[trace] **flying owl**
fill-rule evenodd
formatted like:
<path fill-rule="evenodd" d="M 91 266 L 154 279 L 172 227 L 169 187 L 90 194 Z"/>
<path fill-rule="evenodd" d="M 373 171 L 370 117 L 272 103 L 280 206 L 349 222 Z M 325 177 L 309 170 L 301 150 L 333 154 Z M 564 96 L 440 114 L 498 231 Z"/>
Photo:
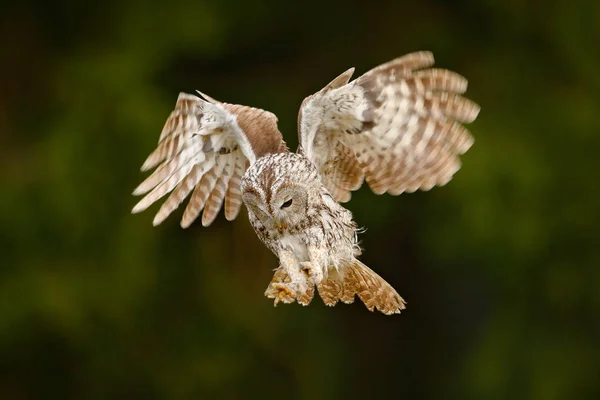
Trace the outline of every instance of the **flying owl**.
<path fill-rule="evenodd" d="M 479 106 L 460 95 L 467 90 L 467 79 L 449 70 L 432 68 L 434 58 L 431 52 L 414 52 L 381 65 L 352 81 L 353 68 L 341 74 L 322 89 L 304 100 L 300 108 L 298 120 L 299 145 L 296 154 L 289 151 L 277 126 L 277 117 L 269 111 L 221 102 L 199 92 L 202 98 L 182 92 L 164 127 L 157 146 L 141 167 L 142 171 L 158 168 L 134 190 L 134 195 L 145 195 L 131 211 L 137 214 L 172 191 L 154 218 L 155 227 L 168 217 L 191 192 L 191 197 L 182 217 L 181 227 L 189 227 L 204 209 L 201 221 L 204 227 L 212 223 L 222 207 L 227 221 L 235 219 L 244 203 L 248 211 L 249 219 L 258 237 L 279 258 L 279 264 L 265 294 L 275 302 L 309 304 L 317 290 L 326 305 L 333 306 L 339 301 L 352 304 L 356 294 L 372 312 L 375 308 L 386 315 L 398 313 L 406 307 L 404 301 L 392 286 L 358 259 L 361 252 L 357 238 L 358 229 L 350 211 L 342 206 L 365 181 L 374 193 L 397 195 L 447 184 L 460 167 L 459 156 L 468 150 L 474 141 L 462 124 L 474 121 L 479 111 Z"/>

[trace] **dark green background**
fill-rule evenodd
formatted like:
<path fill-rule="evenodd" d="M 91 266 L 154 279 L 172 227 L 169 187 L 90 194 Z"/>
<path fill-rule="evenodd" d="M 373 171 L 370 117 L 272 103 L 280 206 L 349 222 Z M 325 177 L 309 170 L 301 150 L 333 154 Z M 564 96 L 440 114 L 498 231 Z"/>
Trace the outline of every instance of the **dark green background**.
<path fill-rule="evenodd" d="M 598 245 L 600 214 L 600 3 L 596 1 L 348 1 L 340 2 L 263 0 L 253 2 L 176 0 L 157 2 L 107 0 L 99 3 L 30 1 L 1 6 L 0 179 L 0 399 L 216 399 L 225 398 L 306 399 L 600 399 L 600 251 Z M 306 309 L 295 304 L 276 307 L 263 294 L 277 261 L 256 239 L 244 214 L 231 224 L 221 215 L 211 228 L 179 229 L 180 210 L 157 229 L 150 224 L 157 206 L 139 216 L 128 213 L 137 200 L 129 194 L 145 175 L 138 168 L 152 149 L 179 92 L 199 89 L 220 100 L 265 108 L 277 114 L 287 142 L 295 149 L 297 109 L 303 98 L 352 65 L 360 73 L 409 51 L 432 49 L 439 65 L 469 77 L 469 96 L 483 107 L 479 118 L 470 128 L 476 139 L 455 179 L 446 187 L 398 197 L 374 195 L 363 188 L 348 205 L 360 225 L 369 228 L 362 236 L 365 263 L 383 275 L 408 301 L 408 310 L 398 317 L 369 313 L 360 303 L 328 309 L 318 299 Z"/>

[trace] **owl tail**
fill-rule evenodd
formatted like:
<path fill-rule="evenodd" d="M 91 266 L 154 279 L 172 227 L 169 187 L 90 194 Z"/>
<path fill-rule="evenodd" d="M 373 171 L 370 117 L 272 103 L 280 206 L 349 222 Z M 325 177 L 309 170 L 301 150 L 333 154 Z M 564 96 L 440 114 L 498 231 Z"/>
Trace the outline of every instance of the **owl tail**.
<path fill-rule="evenodd" d="M 356 294 L 360 299 L 370 311 L 374 311 L 375 308 L 381 312 L 387 315 L 398 313 L 405 308 L 405 302 L 391 285 L 364 264 L 358 260 L 354 259 L 353 261 L 341 267 L 339 271 L 331 269 L 328 278 L 324 280 L 317 286 L 318 292 L 326 305 L 333 306 L 339 301 L 349 304 L 353 302 Z"/>

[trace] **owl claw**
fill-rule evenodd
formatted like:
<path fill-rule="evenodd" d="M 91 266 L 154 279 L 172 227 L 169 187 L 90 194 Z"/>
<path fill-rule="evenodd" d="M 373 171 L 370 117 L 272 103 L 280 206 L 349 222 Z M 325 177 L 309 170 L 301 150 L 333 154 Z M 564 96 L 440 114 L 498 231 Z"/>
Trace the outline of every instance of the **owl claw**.
<path fill-rule="evenodd" d="M 277 306 L 278 303 L 281 302 L 288 304 L 294 302 L 296 298 L 296 292 L 292 289 L 287 284 L 283 283 L 272 282 L 267 289 L 265 293 L 266 297 L 274 299 L 274 306 Z"/>
<path fill-rule="evenodd" d="M 291 303 L 295 300 L 300 304 L 305 306 L 311 303 L 314 296 L 315 289 L 314 285 L 304 283 L 301 285 L 292 283 L 292 280 L 285 270 L 284 268 L 278 268 L 275 272 L 273 277 L 265 293 L 266 297 L 274 299 L 274 306 L 281 302 L 288 304 Z M 297 287 L 295 291 L 292 287 Z"/>

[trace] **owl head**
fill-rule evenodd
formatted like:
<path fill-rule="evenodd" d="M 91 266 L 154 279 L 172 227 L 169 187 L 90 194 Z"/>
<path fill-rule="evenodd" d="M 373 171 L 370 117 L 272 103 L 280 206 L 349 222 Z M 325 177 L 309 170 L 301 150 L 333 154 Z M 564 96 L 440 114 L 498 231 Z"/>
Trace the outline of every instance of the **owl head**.
<path fill-rule="evenodd" d="M 310 207 L 318 202 L 322 186 L 316 169 L 310 161 L 301 155 L 290 153 L 279 153 L 273 155 L 265 156 L 258 160 L 251 166 L 241 182 L 241 187 L 243 200 L 251 213 L 268 229 L 283 231 L 301 225 L 306 218 Z"/>

